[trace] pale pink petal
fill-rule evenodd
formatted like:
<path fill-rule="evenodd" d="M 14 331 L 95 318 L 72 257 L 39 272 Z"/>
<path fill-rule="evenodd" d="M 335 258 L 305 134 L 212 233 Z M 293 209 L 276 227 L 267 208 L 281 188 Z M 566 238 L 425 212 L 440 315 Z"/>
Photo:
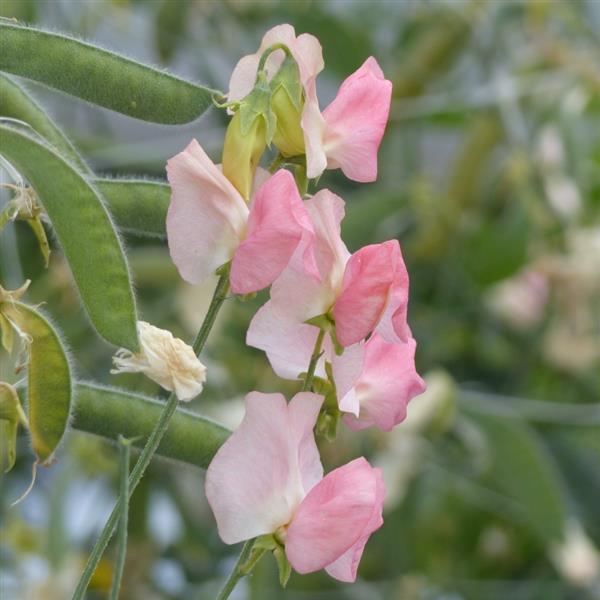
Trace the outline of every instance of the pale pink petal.
<path fill-rule="evenodd" d="M 385 498 L 385 487 L 380 469 L 374 469 L 376 480 L 376 500 L 374 504 L 370 520 L 356 543 L 338 559 L 326 567 L 327 573 L 336 579 L 345 582 L 354 582 L 356 579 L 357 570 L 365 546 L 371 534 L 375 531 L 380 528 L 383 523 L 382 512 L 383 502 Z"/>
<path fill-rule="evenodd" d="M 327 158 L 323 141 L 326 128 L 326 124 L 319 107 L 316 88 L 316 81 L 309 82 L 305 88 L 305 103 L 302 114 L 301 121 L 301 125 L 304 135 L 305 150 L 307 170 L 307 178 L 312 179 L 319 177 L 327 167 Z"/>
<path fill-rule="evenodd" d="M 334 378 L 338 400 L 338 404 L 341 411 L 351 413 L 358 417 L 360 412 L 360 406 L 359 399 L 355 391 L 355 386 L 364 368 L 365 347 L 365 343 L 359 343 L 344 349 L 343 353 L 338 356 L 334 351 L 331 358 L 333 378 Z"/>
<path fill-rule="evenodd" d="M 258 65 L 263 52 L 275 44 L 281 43 L 287 46 L 298 65 L 301 83 L 304 87 L 311 80 L 323 69 L 324 65 L 321 46 L 317 38 L 309 34 L 302 34 L 296 38 L 294 27 L 288 24 L 280 24 L 266 32 L 256 53 L 243 57 L 235 67 L 230 79 L 228 98 L 230 102 L 239 100 L 245 97 L 253 88 L 256 80 Z M 269 81 L 277 71 L 283 61 L 285 54 L 283 50 L 276 50 L 270 54 L 266 61 L 265 67 Z"/>
<path fill-rule="evenodd" d="M 231 259 L 245 229 L 248 213 L 248 208 L 238 192 L 206 154 L 197 141 L 193 140 L 184 151 L 167 161 L 167 174 L 172 190 L 171 202 L 167 214 L 166 227 L 170 254 L 182 277 L 191 283 L 199 283 L 222 265 Z"/>
<path fill-rule="evenodd" d="M 314 227 L 315 236 L 305 236 L 289 263 L 280 276 L 273 284 L 271 291 L 273 308 L 283 319 L 301 322 L 326 312 L 331 308 L 342 281 L 344 268 L 349 255 L 348 251 L 341 238 L 340 224 L 344 214 L 344 201 L 328 190 L 321 190 L 312 198 L 304 202 Z"/>
<path fill-rule="evenodd" d="M 220 448 L 207 469 L 205 484 L 207 498 L 216 518 L 219 534 L 225 543 L 231 544 L 260 535 L 275 532 L 279 527 L 288 523 L 305 494 L 323 475 L 312 431 L 322 402 L 321 396 L 306 392 L 296 395 L 288 405 L 281 394 L 265 394 L 253 392 L 246 396 L 246 414 L 241 425 Z"/>
<path fill-rule="evenodd" d="M 329 565 L 341 557 L 356 544 L 361 541 L 372 520 L 373 513 L 380 501 L 378 490 L 378 474 L 363 457 L 333 471 L 313 487 L 298 507 L 286 533 L 285 552 L 293 568 L 301 574 L 316 571 Z"/>
<path fill-rule="evenodd" d="M 323 112 L 325 127 L 323 142 L 328 160 L 328 168 L 340 168 L 349 179 L 361 182 L 375 181 L 377 177 L 377 153 L 388 119 L 391 99 L 392 85 L 390 81 L 386 80 L 376 60 L 370 56 L 360 68 L 343 82 L 335 99 Z"/>
<path fill-rule="evenodd" d="M 407 405 L 411 399 L 425 391 L 425 383 L 416 371 L 415 362 L 416 341 L 411 337 L 407 342 L 391 344 L 384 341 L 382 337 L 374 332 L 365 345 L 365 355 L 363 372 L 355 385 L 355 396 L 360 406 L 359 415 L 345 415 L 344 420 L 351 429 L 358 430 L 373 425 L 384 431 L 389 431 L 406 417 Z"/>
<path fill-rule="evenodd" d="M 300 196 L 292 174 L 288 171 L 281 169 L 270 178 L 260 188 L 251 204 L 246 237 L 235 253 L 231 268 L 231 286 L 234 293 L 245 294 L 257 291 L 270 285 L 281 273 L 290 260 L 296 248 L 304 235 L 310 237 L 315 234 L 305 206 Z"/>
<path fill-rule="evenodd" d="M 396 239 L 381 244 L 375 244 L 364 247 L 351 256 L 345 269 L 342 291 L 335 303 L 333 313 L 336 325 L 336 333 L 338 340 L 343 347 L 357 343 L 363 339 L 375 328 L 385 311 L 394 278 L 394 261 L 400 248 Z"/>
<path fill-rule="evenodd" d="M 273 369 L 278 376 L 287 379 L 297 379 L 299 374 L 307 370 L 319 331 L 317 327 L 292 320 L 281 318 L 279 314 L 273 310 L 272 302 L 269 301 L 259 309 L 253 318 L 248 329 L 246 339 L 247 345 L 263 350 L 266 354 Z M 325 376 L 323 361 L 322 358 L 317 365 L 316 376 Z"/>

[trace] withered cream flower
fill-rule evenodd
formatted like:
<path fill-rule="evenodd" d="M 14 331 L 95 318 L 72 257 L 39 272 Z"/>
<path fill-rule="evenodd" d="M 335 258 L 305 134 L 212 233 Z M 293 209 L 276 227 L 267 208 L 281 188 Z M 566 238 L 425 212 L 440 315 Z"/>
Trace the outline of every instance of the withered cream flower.
<path fill-rule="evenodd" d="M 206 368 L 196 356 L 193 349 L 180 339 L 174 337 L 169 331 L 158 328 L 144 321 L 138 321 L 138 329 L 140 344 L 140 351 L 135 353 L 123 348 L 119 349 L 113 358 L 115 368 L 111 370 L 112 374 L 127 372 L 141 372 L 167 390 L 174 392 L 180 401 L 190 401 L 202 391 L 206 376 Z"/>

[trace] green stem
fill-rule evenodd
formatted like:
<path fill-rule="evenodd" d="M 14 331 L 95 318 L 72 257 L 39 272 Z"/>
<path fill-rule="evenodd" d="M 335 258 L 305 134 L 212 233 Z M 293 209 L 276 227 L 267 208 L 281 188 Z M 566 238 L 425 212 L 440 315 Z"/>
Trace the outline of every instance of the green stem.
<path fill-rule="evenodd" d="M 162 413 L 136 463 L 129 478 L 129 498 L 140 481 L 169 425 L 170 420 L 178 407 L 178 400 L 175 394 L 171 393 L 165 405 Z M 73 595 L 73 600 L 83 600 L 86 591 L 92 576 L 113 534 L 119 515 L 119 505 L 117 504 L 113 510 L 91 552 L 84 570 Z M 193 346 L 195 353 L 199 354 L 203 348 L 209 333 L 215 321 L 216 317 L 229 289 L 229 276 L 228 271 L 222 274 L 217 285 L 209 308 Z"/>
<path fill-rule="evenodd" d="M 124 568 L 126 555 L 128 526 L 129 490 L 129 485 L 130 441 L 120 436 L 119 439 L 119 446 L 121 462 L 120 467 L 120 497 L 118 506 L 120 510 L 117 556 L 115 566 L 115 570 L 110 595 L 110 600 L 118 600 Z"/>
<path fill-rule="evenodd" d="M 281 43 L 275 43 L 264 51 L 260 58 L 259 63 L 257 70 L 257 74 L 263 71 L 265 66 L 266 61 L 270 55 L 277 50 L 282 49 L 288 56 L 292 56 L 290 51 L 288 47 Z"/>
<path fill-rule="evenodd" d="M 242 571 L 242 568 L 248 560 L 252 551 L 254 540 L 250 539 L 245 542 L 242 548 L 241 552 L 235 565 L 218 595 L 216 600 L 227 600 L 240 579 L 246 575 L 249 571 Z"/>
<path fill-rule="evenodd" d="M 310 391 L 312 384 L 317 364 L 320 357 L 322 353 L 321 349 L 325 334 L 325 330 L 321 329 L 317 338 L 313 352 L 310 361 L 307 373 L 304 379 L 304 383 L 301 391 Z"/>

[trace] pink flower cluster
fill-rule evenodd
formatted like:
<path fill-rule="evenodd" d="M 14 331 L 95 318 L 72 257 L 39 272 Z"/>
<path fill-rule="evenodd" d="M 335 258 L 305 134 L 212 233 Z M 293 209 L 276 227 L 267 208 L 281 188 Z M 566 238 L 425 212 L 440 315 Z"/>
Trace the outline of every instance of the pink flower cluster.
<path fill-rule="evenodd" d="M 343 581 L 354 581 L 362 551 L 371 533 L 381 526 L 384 489 L 381 473 L 361 457 L 324 476 L 313 432 L 321 416 L 332 409 L 324 407 L 324 396 L 337 398 L 336 412 L 352 430 L 375 426 L 387 432 L 405 418 L 408 401 L 424 391 L 424 383 L 415 370 L 414 356 L 416 345 L 407 322 L 409 280 L 398 240 L 366 246 L 351 255 L 341 237 L 341 225 L 345 212 L 344 201 L 326 188 L 303 200 L 291 171 L 281 169 L 271 174 L 258 167 L 254 173 L 254 187 L 249 204 L 194 139 L 185 150 L 168 161 L 167 171 L 172 190 L 167 226 L 170 253 L 183 278 L 196 284 L 229 262 L 231 291 L 245 295 L 270 286 L 270 300 L 255 314 L 247 333 L 247 344 L 264 350 L 275 372 L 282 378 L 305 379 L 312 356 L 320 394 L 301 391 L 288 404 L 280 394 L 249 393 L 246 399 L 246 415 L 240 427 L 218 451 L 206 474 L 206 491 L 222 540 L 230 544 L 260 536 L 272 534 L 296 572 L 306 573 L 325 568 L 331 576 Z M 392 88 L 373 57 L 343 82 L 334 101 L 321 113 L 316 93 L 316 76 L 323 68 L 321 46 L 315 37 L 305 34 L 296 37 L 293 27 L 283 24 L 267 32 L 257 53 L 240 59 L 230 80 L 229 101 L 243 100 L 253 89 L 260 63 L 271 81 L 288 53 L 296 62 L 303 101 L 298 117 L 303 134 L 303 162 L 308 180 L 319 177 L 326 168 L 341 168 L 347 177 L 363 183 L 377 178 L 377 153 L 387 122 Z"/>

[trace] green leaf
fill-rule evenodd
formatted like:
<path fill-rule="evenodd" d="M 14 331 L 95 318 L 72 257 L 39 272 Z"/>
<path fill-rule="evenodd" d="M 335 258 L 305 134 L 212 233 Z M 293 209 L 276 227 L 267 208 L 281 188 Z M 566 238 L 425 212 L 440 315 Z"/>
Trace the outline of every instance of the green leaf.
<path fill-rule="evenodd" d="M 539 538 L 545 542 L 557 540 L 561 538 L 567 513 L 564 486 L 558 470 L 551 455 L 534 431 L 508 410 L 506 416 L 489 412 L 484 405 L 479 409 L 475 404 L 462 405 L 462 409 L 484 432 L 489 448 L 490 460 L 485 478 L 489 480 L 490 485 L 514 500 L 521 509 L 523 520 Z"/>
<path fill-rule="evenodd" d="M 95 184 L 106 200 L 110 211 L 119 229 L 127 233 L 143 236 L 166 237 L 165 222 L 170 199 L 171 190 L 169 184 L 142 180 L 110 179 L 96 179 Z"/>
<path fill-rule="evenodd" d="M 68 261 L 83 302 L 92 322 L 100 334 L 111 343 L 135 351 L 138 347 L 135 302 L 124 252 L 109 215 L 98 193 L 77 169 L 40 140 L 16 128 L 0 124 L 0 151 L 29 182 L 35 190 L 49 217 Z"/>
<path fill-rule="evenodd" d="M 181 124 L 196 120 L 212 103 L 212 96 L 216 91 L 184 80 L 122 56 L 68 36 L 19 25 L 2 22 L 0 26 L 0 70 L 36 81 L 87 101 L 145 121 L 168 124 Z"/>
<path fill-rule="evenodd" d="M 66 136 L 37 103 L 33 99 L 25 89 L 10 77 L 0 74 L 0 116 L 19 120 L 28 124 L 41 136 L 54 146 L 59 153 L 73 162 L 83 171 L 87 173 L 91 172 L 89 168 Z"/>
<path fill-rule="evenodd" d="M 0 310 L 6 319 L 16 326 L 25 335 L 28 356 L 27 369 L 28 376 L 27 397 L 29 427 L 33 449 L 39 461 L 43 464 L 49 463 L 66 430 L 70 412 L 72 393 L 71 376 L 69 364 L 64 346 L 57 332 L 50 322 L 37 310 L 20 302 L 10 299 L 0 304 Z"/>
<path fill-rule="evenodd" d="M 76 402 L 72 424 L 72 428 L 101 436 L 115 441 L 120 434 L 129 439 L 134 439 L 133 445 L 143 447 L 164 407 L 164 403 L 149 397 L 114 388 L 78 382 L 76 386 Z M 182 409 L 177 409 L 157 450 L 157 454 L 203 468 L 207 467 L 218 449 L 230 435 L 230 431 L 224 427 L 209 419 Z"/>

